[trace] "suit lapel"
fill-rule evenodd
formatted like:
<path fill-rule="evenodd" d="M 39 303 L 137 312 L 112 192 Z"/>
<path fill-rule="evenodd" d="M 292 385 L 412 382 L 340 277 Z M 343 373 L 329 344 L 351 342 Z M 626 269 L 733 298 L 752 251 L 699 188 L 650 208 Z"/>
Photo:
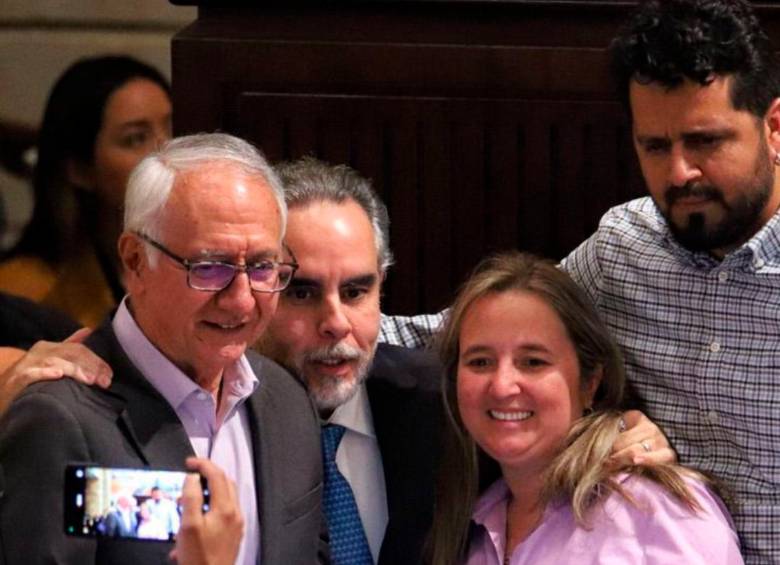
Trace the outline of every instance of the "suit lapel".
<path fill-rule="evenodd" d="M 258 389 L 246 400 L 246 405 L 251 434 L 256 497 L 261 535 L 259 560 L 263 563 L 272 563 L 277 552 L 280 520 L 278 514 L 274 509 L 278 500 L 274 496 L 272 485 L 279 484 L 274 477 L 275 471 L 272 446 L 270 440 L 273 424 L 266 415 L 275 413 L 270 406 L 272 401 L 259 359 L 255 357 L 252 361 L 253 369 L 259 381 Z"/>
<path fill-rule="evenodd" d="M 433 504 L 434 470 L 438 456 L 437 433 L 441 405 L 437 389 L 430 389 L 427 380 L 438 371 L 434 366 L 410 362 L 412 353 L 380 343 L 370 375 L 366 382 L 377 439 L 382 456 L 387 495 L 388 523 L 379 558 L 380 565 L 398 562 L 402 556 L 418 555 L 425 533 L 430 525 Z M 416 557 L 405 561 L 412 564 L 418 561 Z M 421 379 L 426 379 L 426 387 L 422 387 Z M 416 373 L 423 370 L 426 375 Z"/>
<path fill-rule="evenodd" d="M 388 533 L 395 516 L 414 501 L 403 496 L 406 491 L 402 489 L 395 489 L 394 485 L 406 483 L 404 476 L 412 466 L 409 465 L 405 455 L 409 446 L 409 438 L 416 436 L 413 430 L 408 430 L 406 424 L 408 420 L 404 412 L 410 408 L 409 402 L 413 400 L 416 384 L 415 379 L 380 354 L 382 350 L 378 350 L 376 360 L 366 384 L 377 440 L 382 456 L 387 492 L 388 516 Z"/>
<path fill-rule="evenodd" d="M 107 401 L 116 409 L 119 426 L 145 465 L 167 468 L 183 468 L 186 457 L 194 455 L 191 444 L 177 415 L 167 402 L 148 382 L 129 360 L 116 339 L 109 321 L 101 326 L 87 341 L 87 345 L 108 362 L 113 369 L 115 377 L 106 395 Z"/>

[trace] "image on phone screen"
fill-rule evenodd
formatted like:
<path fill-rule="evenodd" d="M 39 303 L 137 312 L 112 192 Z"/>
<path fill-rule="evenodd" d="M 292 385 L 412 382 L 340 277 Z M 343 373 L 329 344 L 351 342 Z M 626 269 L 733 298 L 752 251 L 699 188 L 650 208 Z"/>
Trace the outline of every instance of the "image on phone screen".
<path fill-rule="evenodd" d="M 67 535 L 159 541 L 174 541 L 181 522 L 181 506 L 180 501 L 185 473 L 180 471 L 118 468 L 110 468 L 86 465 L 68 465 L 65 475 L 65 531 Z M 208 510 L 207 501 L 208 491 L 204 487 L 204 511 Z"/>

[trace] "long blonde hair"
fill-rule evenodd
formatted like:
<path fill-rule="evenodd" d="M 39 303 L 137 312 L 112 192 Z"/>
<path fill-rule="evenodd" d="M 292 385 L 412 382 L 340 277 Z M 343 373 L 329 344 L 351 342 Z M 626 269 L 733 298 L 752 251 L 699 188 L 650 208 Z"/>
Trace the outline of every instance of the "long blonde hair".
<path fill-rule="evenodd" d="M 460 331 L 466 313 L 476 300 L 486 295 L 517 291 L 530 293 L 544 300 L 558 315 L 577 354 L 581 384 L 584 389 L 598 373 L 602 377 L 593 400 L 594 413 L 576 422 L 567 437 L 561 452 L 548 468 L 542 493 L 542 503 L 563 496 L 571 502 L 576 519 L 585 526 L 587 512 L 601 497 L 613 492 L 627 495 L 604 465 L 618 431 L 620 413 L 615 410 L 622 402 L 625 379 L 622 357 L 616 344 L 588 298 L 571 279 L 551 262 L 525 253 L 511 252 L 493 256 L 482 261 L 461 288 L 435 343 L 447 373 L 442 385 L 445 409 L 449 422 L 443 436 L 443 458 L 437 491 L 433 525 L 427 548 L 430 560 L 435 565 L 451 565 L 462 560 L 467 549 L 469 525 L 477 494 L 501 475 L 497 464 L 476 445 L 463 424 L 458 408 L 456 389 Z M 640 472 L 659 482 L 691 506 L 696 505 L 674 466 L 645 468 Z"/>

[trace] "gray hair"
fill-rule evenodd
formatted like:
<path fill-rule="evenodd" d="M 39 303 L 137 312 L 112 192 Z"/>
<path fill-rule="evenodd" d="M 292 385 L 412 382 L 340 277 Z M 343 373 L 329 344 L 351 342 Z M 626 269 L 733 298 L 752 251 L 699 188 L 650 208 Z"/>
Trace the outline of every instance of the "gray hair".
<path fill-rule="evenodd" d="M 143 233 L 153 238 L 159 238 L 162 212 L 170 196 L 177 174 L 193 171 L 209 163 L 224 162 L 235 165 L 247 174 L 262 177 L 271 189 L 279 207 L 282 238 L 286 227 L 287 210 L 281 181 L 262 153 L 248 142 L 227 134 L 219 133 L 201 133 L 171 139 L 158 150 L 145 157 L 134 169 L 129 178 L 125 200 L 124 229 Z M 149 254 L 151 263 L 154 256 Z"/>
<path fill-rule="evenodd" d="M 373 189 L 369 180 L 363 177 L 355 170 L 345 165 L 331 165 L 309 156 L 294 161 L 278 164 L 276 168 L 284 186 L 285 199 L 289 208 L 301 207 L 314 202 L 326 201 L 340 204 L 348 200 L 353 200 L 365 211 L 372 225 L 377 253 L 379 270 L 384 273 L 393 263 L 393 256 L 389 246 L 389 219 L 387 208 Z"/>

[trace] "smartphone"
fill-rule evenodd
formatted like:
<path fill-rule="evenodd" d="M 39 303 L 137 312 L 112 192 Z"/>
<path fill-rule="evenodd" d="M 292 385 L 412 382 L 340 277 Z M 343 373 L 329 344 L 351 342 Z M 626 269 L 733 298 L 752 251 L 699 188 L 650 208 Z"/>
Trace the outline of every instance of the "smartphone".
<path fill-rule="evenodd" d="M 71 464 L 66 467 L 64 495 L 64 525 L 66 534 L 75 536 L 126 539 L 165 542 L 174 541 L 180 525 L 182 508 L 180 504 L 185 472 L 155 469 L 111 468 L 85 464 Z M 201 483 L 204 495 L 203 511 L 208 511 L 208 486 L 202 476 Z"/>

